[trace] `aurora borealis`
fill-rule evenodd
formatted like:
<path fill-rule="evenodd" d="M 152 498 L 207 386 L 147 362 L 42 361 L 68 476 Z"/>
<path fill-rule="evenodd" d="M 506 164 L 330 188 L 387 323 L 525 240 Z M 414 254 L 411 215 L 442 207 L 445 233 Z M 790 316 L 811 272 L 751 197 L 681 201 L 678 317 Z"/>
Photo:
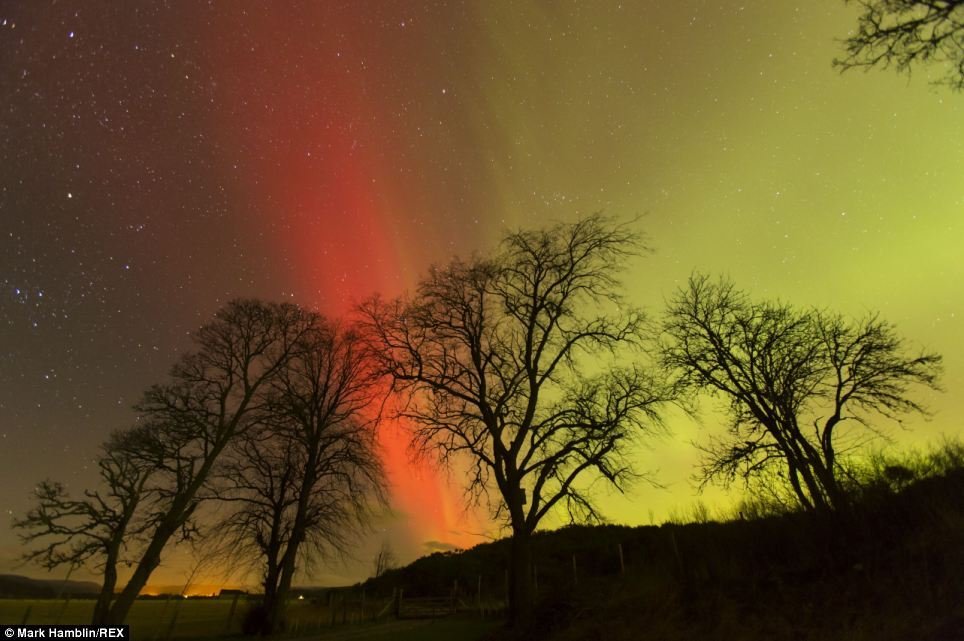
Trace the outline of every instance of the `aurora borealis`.
<path fill-rule="evenodd" d="M 47 475 L 64 480 L 77 492 L 95 477 L 86 464 L 109 431 L 132 421 L 131 405 L 145 387 L 162 377 L 191 332 L 229 298 L 247 296 L 289 300 L 339 316 L 373 292 L 397 296 L 432 263 L 490 248 L 506 228 L 565 220 L 596 211 L 639 220 L 654 252 L 632 262 L 624 280 L 628 297 L 658 315 L 664 299 L 694 270 L 726 274 L 751 293 L 858 315 L 877 310 L 912 341 L 944 354 L 946 392 L 925 398 L 935 416 L 891 430 L 900 444 L 924 444 L 961 431 L 964 328 L 964 95 L 927 83 L 943 71 L 920 66 L 910 78 L 888 71 L 838 73 L 830 66 L 857 13 L 842 2 L 469 2 L 66 2 L 13 0 L 0 7 L 0 510 L 9 518 L 25 509 L 31 486 Z M 449 545 L 466 546 L 498 533 L 462 508 L 457 478 L 410 465 L 401 432 L 389 425 L 383 437 L 398 516 L 386 525 L 404 559 Z M 639 486 L 627 498 L 601 494 L 602 510 L 617 522 L 647 523 L 691 506 L 697 497 L 689 478 L 698 454 L 690 443 L 716 424 L 708 407 L 701 428 L 680 416 L 673 435 L 639 450 L 640 467 L 656 469 L 665 491 Z M 0 572 L 13 571 L 19 548 L 14 533 L 0 528 Z M 332 581 L 362 578 L 369 567 L 363 551 L 358 565 L 323 571 Z M 175 584 L 184 572 L 175 563 L 151 581 Z"/>

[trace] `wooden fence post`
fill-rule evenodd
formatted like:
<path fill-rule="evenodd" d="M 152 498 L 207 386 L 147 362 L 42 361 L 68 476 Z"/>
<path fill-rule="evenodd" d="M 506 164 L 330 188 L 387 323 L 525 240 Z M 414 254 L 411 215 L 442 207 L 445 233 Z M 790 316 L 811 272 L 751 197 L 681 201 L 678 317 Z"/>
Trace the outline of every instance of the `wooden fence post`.
<path fill-rule="evenodd" d="M 574 585 L 578 585 L 578 580 L 577 567 L 576 556 L 574 553 L 572 556 L 572 567 L 573 573 Z"/>
<path fill-rule="evenodd" d="M 620 566 L 620 573 L 625 575 L 625 566 L 623 548 L 622 543 L 618 543 L 618 550 Z"/>

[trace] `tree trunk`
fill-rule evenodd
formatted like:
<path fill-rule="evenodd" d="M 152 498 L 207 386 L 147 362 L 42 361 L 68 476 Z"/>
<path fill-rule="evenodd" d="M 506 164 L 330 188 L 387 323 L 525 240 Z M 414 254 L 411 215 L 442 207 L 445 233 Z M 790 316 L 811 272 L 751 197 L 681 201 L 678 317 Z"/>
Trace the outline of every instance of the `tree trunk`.
<path fill-rule="evenodd" d="M 831 509 L 836 512 L 843 510 L 846 506 L 846 497 L 837 480 L 834 469 L 821 461 L 819 465 L 815 465 L 815 474 L 819 480 Z"/>
<path fill-rule="evenodd" d="M 176 529 L 166 528 L 162 526 L 156 533 L 137 565 L 134 572 L 110 609 L 107 618 L 107 623 L 111 625 L 119 625 L 123 624 L 135 600 L 147 582 L 152 573 L 160 563 L 160 555 L 167 542 L 173 534 Z"/>
<path fill-rule="evenodd" d="M 268 555 L 266 575 L 263 582 L 264 590 L 264 594 L 262 602 L 263 614 L 263 618 L 259 623 L 259 634 L 266 636 L 273 633 L 277 624 L 278 600 L 278 579 L 280 571 L 278 565 L 276 554 L 272 555 Z"/>
<path fill-rule="evenodd" d="M 261 636 L 269 636 L 280 630 L 280 602 L 277 590 L 273 589 L 270 593 L 266 591 L 262 601 L 263 617 L 259 623 L 258 632 Z"/>
<path fill-rule="evenodd" d="M 296 567 L 297 550 L 304 533 L 301 528 L 295 527 L 281 560 L 274 603 L 267 613 L 271 632 L 277 632 L 284 629 L 284 610 L 291 588 Z"/>
<path fill-rule="evenodd" d="M 220 453 L 228 442 L 225 438 L 220 443 L 212 448 L 191 482 L 181 494 L 175 496 L 168 510 L 160 522 L 138 563 L 133 574 L 113 604 L 107 617 L 108 624 L 113 625 L 123 624 L 134 602 L 154 571 L 160 563 L 163 550 L 174 535 L 191 517 L 198 505 L 193 499 L 207 480 L 209 474 Z M 247 403 L 247 399 L 242 402 L 241 408 Z"/>
<path fill-rule="evenodd" d="M 263 577 L 264 594 L 261 606 L 263 618 L 258 622 L 258 633 L 265 636 L 274 633 L 277 624 L 278 598 L 278 587 L 282 561 L 278 558 L 281 554 L 282 544 L 280 540 L 281 529 L 280 524 L 281 513 L 276 510 L 272 523 L 271 532 L 267 546 L 262 549 L 265 555 L 265 573 Z"/>
<path fill-rule="evenodd" d="M 827 494 L 819 476 L 820 454 L 799 432 L 787 431 L 791 432 L 785 440 L 785 454 L 791 467 L 791 472 L 795 469 L 797 474 L 803 481 L 813 511 L 817 513 L 826 513 L 830 511 Z M 803 490 L 798 483 L 793 487 L 799 497 L 803 498 Z M 802 501 L 806 507 L 806 501 Z"/>
<path fill-rule="evenodd" d="M 106 555 L 104 565 L 104 579 L 92 615 L 92 625 L 103 627 L 107 625 L 111 607 L 117 585 L 117 565 L 120 560 L 128 526 L 140 501 L 140 494 L 148 478 L 147 474 L 142 474 L 134 490 L 127 497 L 122 518 L 116 529 L 112 532 L 106 548 Z"/>
<path fill-rule="evenodd" d="M 157 527 L 151 540 L 141 557 L 131 577 L 112 605 L 106 618 L 108 625 L 120 625 L 124 623 L 131 607 L 155 569 L 159 566 L 164 548 L 177 531 L 191 516 L 196 506 L 190 504 L 201 483 L 196 481 L 194 486 L 172 505 L 166 516 Z M 210 466 L 206 465 L 202 470 L 206 474 Z"/>
<path fill-rule="evenodd" d="M 108 559 L 105 565 L 104 576 L 104 580 L 93 611 L 91 623 L 95 626 L 105 626 L 113 597 L 113 593 L 116 586 L 117 576 L 116 565 L 112 560 Z"/>
<path fill-rule="evenodd" d="M 808 460 L 804 460 L 800 466 L 800 472 L 810 496 L 815 512 L 823 514 L 830 512 L 830 508 L 825 490 L 815 470 L 812 462 Z"/>
<path fill-rule="evenodd" d="M 276 574 L 274 578 L 276 582 L 272 587 L 270 598 L 266 592 L 264 603 L 265 617 L 263 626 L 261 631 L 262 635 L 270 635 L 275 633 L 284 631 L 285 625 L 284 609 L 289 591 L 284 585 L 283 570 Z M 277 580 L 280 575 L 280 581 Z"/>
<path fill-rule="evenodd" d="M 282 630 L 284 626 L 284 610 L 291 588 L 296 567 L 297 552 L 306 535 L 306 522 L 309 503 L 317 478 L 314 472 L 317 462 L 317 442 L 313 441 L 310 446 L 308 458 L 305 467 L 305 476 L 299 491 L 298 502 L 290 537 L 281 558 L 279 578 L 274 600 L 270 609 L 266 608 L 267 620 L 271 633 Z"/>
<path fill-rule="evenodd" d="M 534 602 L 534 595 L 532 583 L 532 561 L 531 536 L 529 532 L 524 529 L 514 530 L 511 541 L 509 575 L 509 617 L 510 625 L 515 626 L 529 619 L 532 613 Z"/>

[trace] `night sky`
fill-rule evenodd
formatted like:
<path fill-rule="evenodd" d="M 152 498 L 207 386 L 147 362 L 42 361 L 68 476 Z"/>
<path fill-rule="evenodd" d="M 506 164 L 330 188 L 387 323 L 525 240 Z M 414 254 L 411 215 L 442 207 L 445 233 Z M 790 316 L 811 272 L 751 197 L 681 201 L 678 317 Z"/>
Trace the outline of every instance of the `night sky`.
<path fill-rule="evenodd" d="M 189 344 L 188 335 L 233 296 L 288 300 L 338 316 L 372 293 L 401 294 L 433 262 L 488 249 L 507 228 L 566 220 L 598 211 L 639 220 L 655 252 L 631 263 L 625 282 L 630 298 L 658 315 L 663 301 L 694 270 L 726 275 L 755 294 L 857 315 L 876 309 L 913 342 L 945 355 L 945 393 L 922 396 L 936 415 L 892 431 L 899 445 L 923 445 L 960 432 L 964 378 L 964 95 L 928 83 L 944 71 L 920 66 L 910 78 L 888 71 L 839 73 L 831 67 L 857 11 L 841 2 L 704 1 L 600 2 L 335 2 L 154 2 L 6 0 L 0 6 L 0 509 L 6 522 L 26 509 L 32 485 L 50 475 L 79 492 L 95 478 L 90 460 L 109 431 L 132 423 L 131 406 Z M 410 466 L 400 432 L 388 426 L 382 436 L 397 514 L 381 523 L 368 548 L 390 537 L 403 561 L 444 546 L 468 546 L 497 534 L 480 516 L 462 512 L 457 477 Z M 699 422 L 674 416 L 675 435 L 639 451 L 639 467 L 657 469 L 666 489 L 637 488 L 626 498 L 601 494 L 602 511 L 619 523 L 657 523 L 698 500 L 690 478 L 698 454 L 690 443 L 719 424 L 709 408 Z M 367 547 L 354 565 L 321 569 L 309 582 L 355 581 L 370 572 Z M 0 572 L 38 573 L 14 565 L 20 546 L 5 522 L 0 528 Z M 177 583 L 184 569 L 173 560 L 156 572 L 152 584 Z M 703 497 L 712 506 L 726 499 L 716 490 Z"/>

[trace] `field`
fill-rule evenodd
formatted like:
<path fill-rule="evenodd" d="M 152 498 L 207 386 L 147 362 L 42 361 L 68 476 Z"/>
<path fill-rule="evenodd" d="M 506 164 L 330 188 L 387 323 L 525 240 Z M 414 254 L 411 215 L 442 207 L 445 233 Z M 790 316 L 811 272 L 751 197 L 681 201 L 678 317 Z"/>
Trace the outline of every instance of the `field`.
<path fill-rule="evenodd" d="M 232 611 L 232 599 L 172 599 L 137 600 L 128 619 L 132 632 L 142 639 L 186 638 L 240 634 L 242 620 L 248 605 L 247 600 L 240 600 Z M 92 600 L 73 600 L 68 603 L 63 600 L 41 599 L 0 599 L 0 622 L 40 624 L 58 623 L 89 623 L 93 605 Z M 313 630 L 357 621 L 359 612 L 344 612 L 338 608 L 333 612 L 323 605 L 296 601 L 289 606 L 288 616 L 292 630 Z M 369 619 L 373 612 L 369 610 Z"/>
<path fill-rule="evenodd" d="M 240 632 L 240 622 L 245 604 L 240 601 L 229 625 L 232 600 L 187 599 L 180 602 L 176 600 L 140 600 L 135 603 L 129 619 L 132 635 L 136 639 L 163 639 L 167 637 L 197 637 Z M 20 599 L 0 599 L 0 622 L 37 624 L 72 623 L 84 624 L 89 623 L 93 605 L 93 600 L 73 600 L 66 604 L 64 600 Z"/>
<path fill-rule="evenodd" d="M 495 626 L 496 622 L 483 622 L 473 618 L 454 618 L 441 620 L 392 621 L 384 623 L 359 623 L 352 625 L 342 624 L 342 611 L 331 612 L 327 607 L 307 602 L 297 602 L 289 606 L 290 638 L 307 637 L 336 641 L 439 641 L 454 639 L 469 641 L 479 638 Z M 232 600 L 204 599 L 140 600 L 135 603 L 128 621 L 131 626 L 131 636 L 136 641 L 163 641 L 167 639 L 195 639 L 222 636 L 237 636 L 241 634 L 241 622 L 248 603 L 240 599 L 232 615 Z M 16 599 L 0 599 L 0 624 L 18 624 L 89 623 L 93 600 Z M 350 612 L 344 617 L 349 621 L 353 618 Z"/>

